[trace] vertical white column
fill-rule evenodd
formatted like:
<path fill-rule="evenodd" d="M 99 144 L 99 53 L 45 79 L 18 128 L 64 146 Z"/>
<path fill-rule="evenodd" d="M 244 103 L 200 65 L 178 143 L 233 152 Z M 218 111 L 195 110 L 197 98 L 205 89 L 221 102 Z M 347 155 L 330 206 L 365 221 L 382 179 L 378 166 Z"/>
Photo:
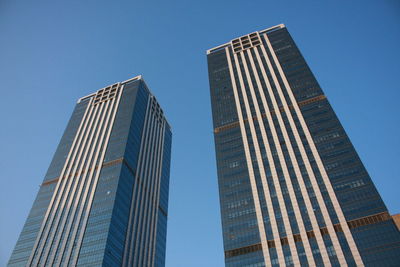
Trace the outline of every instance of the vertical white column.
<path fill-rule="evenodd" d="M 105 102 L 107 103 L 102 103 L 100 108 L 104 108 L 104 113 L 103 111 L 101 118 L 96 119 L 96 123 L 93 127 L 96 131 L 93 130 L 89 139 L 89 144 L 88 148 L 85 154 L 85 158 L 82 160 L 82 164 L 85 164 L 84 169 L 82 166 L 77 175 L 77 178 L 80 178 L 80 182 L 79 187 L 74 187 L 73 191 L 73 195 L 71 198 L 71 202 L 73 199 L 73 204 L 69 203 L 69 205 L 72 210 L 71 214 L 71 218 L 66 228 L 64 235 L 64 239 L 61 245 L 60 250 L 60 255 L 56 262 L 57 267 L 61 263 L 62 257 L 65 251 L 66 244 L 74 223 L 79 225 L 79 220 L 76 221 L 75 218 L 77 215 L 77 211 L 84 186 L 88 184 L 88 176 L 91 169 L 96 167 L 100 168 L 102 166 L 96 166 L 93 158 L 93 154 L 96 148 L 99 149 L 99 145 L 98 142 L 101 130 L 105 126 L 102 124 L 105 120 L 105 115 L 109 113 L 112 107 L 109 107 L 109 102 Z M 87 155 L 90 147 L 90 152 L 88 158 Z M 93 138 L 95 131 L 96 133 L 94 139 Z M 49 261 L 49 264 L 52 264 L 52 261 Z M 59 241 L 57 237 L 57 245 Z"/>
<path fill-rule="evenodd" d="M 235 79 L 234 73 L 228 48 L 225 48 L 229 69 L 235 99 L 236 107 L 238 115 L 240 127 L 244 148 L 246 160 L 248 167 L 249 177 L 253 196 L 256 215 L 260 237 L 262 250 L 264 258 L 265 264 L 267 267 L 271 262 L 270 257 L 264 224 L 264 222 L 259 199 L 254 173 L 247 137 L 246 131 L 239 98 L 238 91 Z M 280 244 L 276 244 L 277 248 L 277 252 L 283 252 L 278 250 Z M 251 119 L 251 114 L 247 117 Z M 268 209 L 273 206 L 268 205 Z M 272 212 L 268 215 L 274 214 L 271 209 Z"/>
<path fill-rule="evenodd" d="M 268 38 L 266 34 L 263 34 L 274 61 L 277 67 L 278 71 L 287 90 L 288 94 L 305 135 L 317 164 L 318 168 L 320 172 L 337 215 L 341 226 L 343 230 L 351 251 L 355 260 L 356 264 L 359 266 L 364 266 L 360 255 L 344 216 L 343 212 L 337 199 L 331 183 L 327 174 L 326 171 L 311 135 L 296 101 L 291 88 L 288 82 L 278 59 Z M 338 255 L 339 262 L 342 264 L 346 264 L 344 256 L 341 250 L 336 250 L 340 245 L 335 232 L 331 221 L 329 219 L 329 225 L 327 222 L 327 227 L 336 251 Z"/>
<path fill-rule="evenodd" d="M 277 77 L 275 73 L 272 65 L 265 50 L 265 48 L 263 45 L 260 47 L 262 51 L 269 70 L 270 70 L 275 86 L 284 109 L 290 122 L 290 111 L 288 106 L 285 100 L 279 83 Z M 315 233 L 318 246 L 319 246 L 322 258 L 325 266 L 330 266 L 329 257 L 325 245 L 323 241 L 322 236 L 320 238 L 320 233 L 319 228 Z M 307 169 L 311 182 L 319 204 L 322 211 L 324 209 L 321 205 L 325 206 L 319 187 L 314 176 L 314 180 L 311 173 L 309 173 L 311 169 Z M 290 123 L 295 139 L 300 151 L 303 145 L 295 124 Z M 282 121 L 282 117 L 280 113 L 280 106 L 279 108 L 275 99 L 274 94 L 271 89 L 270 95 L 274 103 L 274 110 L 279 117 Z M 308 159 L 306 153 L 301 153 L 302 158 L 306 166 Z M 281 123 L 281 129 L 285 131 L 287 136 L 287 132 L 283 120 Z M 308 206 L 308 201 L 304 203 L 306 203 L 308 210 L 312 208 L 312 206 Z M 314 215 L 314 212 L 309 213 L 311 219 Z M 325 219 L 330 221 L 329 215 L 326 213 L 329 217 Z"/>
<path fill-rule="evenodd" d="M 147 105 L 142 133 L 141 137 L 141 141 L 137 164 L 136 173 L 134 177 L 134 184 L 132 192 L 132 196 L 130 209 L 129 216 L 128 227 L 125 241 L 124 252 L 122 263 L 122 267 L 128 266 L 129 261 L 128 260 L 131 253 L 130 245 L 133 238 L 134 228 L 134 214 L 137 209 L 138 201 L 135 201 L 139 194 L 138 188 L 140 187 L 139 179 L 138 178 L 138 174 L 141 170 L 143 160 L 143 156 L 145 145 L 145 140 L 147 140 L 147 135 L 149 120 L 150 116 L 148 116 L 151 101 L 150 96 L 147 101 Z"/>
<path fill-rule="evenodd" d="M 295 155 L 292 144 L 288 135 L 287 130 L 283 121 L 280 111 L 280 109 L 275 98 L 274 94 L 265 69 L 259 53 L 257 49 L 255 49 L 255 54 L 265 83 L 267 87 L 268 94 L 271 100 L 275 114 L 276 114 L 281 131 L 288 149 L 290 159 L 292 163 L 300 189 L 302 195 L 305 202 L 308 215 L 314 231 L 316 236 L 317 243 L 323 256 L 324 266 L 330 266 L 330 262 L 324 242 L 322 238 L 310 199 L 305 183 L 301 173 L 300 168 Z M 261 90 L 260 92 L 262 101 L 264 106 L 266 115 L 268 122 L 273 122 L 271 111 L 268 106 L 264 92 Z M 304 240 L 308 240 L 306 233 L 302 233 L 302 229 L 300 232 L 303 244 L 305 248 L 306 254 L 308 249 L 309 243 L 304 243 Z M 269 123 L 273 133 L 276 132 L 275 127 L 273 123 Z M 277 138 L 275 134 L 273 138 Z"/>
<path fill-rule="evenodd" d="M 163 128 L 163 123 L 158 122 L 159 132 L 157 138 L 157 143 L 156 150 L 154 154 L 156 158 L 155 164 L 153 166 L 153 181 L 151 191 L 151 196 L 149 206 L 150 204 L 150 220 L 146 237 L 146 242 L 144 248 L 147 252 L 147 257 L 144 259 L 148 266 L 151 266 L 151 258 L 153 246 L 152 244 L 153 240 L 154 229 L 156 229 L 155 222 L 156 212 L 158 209 L 158 205 L 155 200 L 157 197 L 159 189 L 158 184 L 159 178 L 160 156 L 161 147 L 162 143 Z"/>
<path fill-rule="evenodd" d="M 156 120 L 151 108 L 150 109 L 149 117 L 151 115 L 151 122 L 149 132 L 149 136 L 150 136 L 146 151 L 144 165 L 140 176 L 140 180 L 143 181 L 141 197 L 140 206 L 140 210 L 136 213 L 137 219 L 137 233 L 133 241 L 135 245 L 130 249 L 134 249 L 133 260 L 133 266 L 139 266 L 140 264 L 139 262 L 140 242 L 144 234 L 143 231 L 145 221 L 145 217 L 146 213 L 145 208 L 147 207 L 146 203 L 148 198 L 150 177 L 148 176 L 149 166 L 152 160 L 151 154 L 149 150 L 153 147 L 155 131 Z"/>
<path fill-rule="evenodd" d="M 129 255 L 127 263 L 127 266 L 132 266 L 132 263 L 136 254 L 134 248 L 135 242 L 139 233 L 140 214 L 142 207 L 144 190 L 143 179 L 143 175 L 148 154 L 146 152 L 148 148 L 151 136 L 150 131 L 152 128 L 153 122 L 153 118 L 150 111 L 152 102 L 152 98 L 149 98 L 149 107 L 148 111 L 146 115 L 148 122 L 147 126 L 144 133 L 144 139 L 142 139 L 142 143 L 144 144 L 143 149 L 143 154 L 140 160 L 140 165 L 137 170 L 136 178 L 136 182 L 138 185 L 136 206 L 134 212 L 133 216 L 134 216 L 132 228 L 133 230 L 130 241 L 129 251 Z"/>
<path fill-rule="evenodd" d="M 263 187 L 266 199 L 270 199 L 270 193 L 266 179 L 265 170 L 260 150 L 260 148 L 256 131 L 248 99 L 245 86 L 241 72 L 239 62 L 236 53 L 234 56 L 236 63 L 236 67 L 238 74 L 242 93 L 244 101 L 247 114 L 248 123 L 250 127 L 254 148 L 256 153 L 256 157 L 260 172 Z M 281 187 L 279 181 L 276 170 L 271 168 L 274 186 L 282 217 L 286 232 L 290 250 L 295 267 L 300 265 L 300 264 L 294 240 L 287 210 Z M 247 63 L 244 56 L 244 52 L 240 52 L 242 60 L 242 64 L 244 68 L 247 75 L 247 80 L 250 90 L 254 95 L 254 90 L 248 70 Z M 275 240 L 275 244 L 281 244 L 279 236 Z M 281 264 L 285 264 L 284 257 L 279 258 Z M 254 102 L 254 107 L 257 113 L 258 106 Z M 255 95 L 252 96 L 256 99 Z M 262 118 L 260 123 L 262 123 Z"/>
<path fill-rule="evenodd" d="M 45 230 L 46 226 L 49 227 L 48 224 L 49 216 L 51 217 L 50 220 L 51 222 L 54 215 L 55 209 L 54 202 L 58 200 L 61 197 L 65 183 L 65 179 L 64 174 L 67 168 L 74 160 L 81 141 L 86 130 L 87 125 L 90 117 L 93 110 L 91 105 L 92 101 L 91 99 L 87 105 L 87 106 L 83 117 L 76 133 L 72 144 L 67 156 L 65 163 L 61 172 L 55 189 L 48 207 L 42 223 L 34 245 L 29 259 L 26 266 L 37 266 L 41 254 L 40 249 L 38 249 L 39 242 L 43 242 L 42 237 L 43 233 Z"/>
<path fill-rule="evenodd" d="M 156 168 L 157 172 L 156 189 L 156 195 L 154 200 L 153 202 L 155 215 L 154 213 L 154 220 L 152 224 L 152 232 L 150 238 L 150 245 L 151 247 L 148 260 L 150 266 L 154 266 L 155 252 L 156 250 L 157 232 L 158 212 L 160 203 L 161 185 L 162 174 L 163 162 L 164 143 L 166 124 L 165 120 L 163 120 L 162 127 L 162 131 L 160 137 L 161 144 L 158 153 L 159 158 L 158 162 L 159 162 Z"/>
<path fill-rule="evenodd" d="M 81 229 L 76 241 L 71 243 L 67 251 L 66 257 L 67 261 L 71 258 L 71 254 L 74 249 L 71 245 L 75 243 L 76 246 L 75 253 L 72 259 L 72 265 L 75 266 L 78 259 L 80 248 L 82 244 L 83 235 L 84 235 L 91 207 L 99 176 L 101 171 L 101 167 L 95 168 L 98 161 L 100 165 L 103 162 L 109 139 L 116 115 L 120 101 L 123 90 L 123 85 L 119 91 L 116 97 L 110 100 L 110 108 L 108 113 L 107 111 L 107 117 L 105 120 L 105 125 L 102 130 L 101 136 L 91 170 L 90 177 L 88 181 L 88 185 L 90 185 L 93 178 L 93 185 L 89 194 L 89 186 L 86 187 L 84 192 L 83 199 L 86 199 L 85 202 L 87 201 L 87 206 L 85 211 L 83 203 L 78 212 L 78 217 L 77 222 L 72 233 L 71 240 L 75 240 L 76 237 L 81 216 L 85 216 L 83 218 Z M 93 172 L 96 172 L 94 179 L 93 177 Z M 100 153 L 100 159 L 98 160 Z M 103 144 L 104 139 L 104 146 Z"/>
<path fill-rule="evenodd" d="M 268 125 L 273 137 L 279 160 L 288 189 L 290 198 L 295 214 L 296 221 L 298 225 L 300 234 L 303 244 L 308 262 L 310 266 L 314 266 L 315 264 L 311 248 L 309 243 L 301 213 L 288 169 L 285 160 L 278 136 L 267 104 L 262 86 L 254 61 L 251 51 L 248 50 L 247 54 L 251 65 L 252 71 L 256 80 L 258 90 L 267 118 Z M 267 152 L 267 156 L 274 182 L 279 184 L 279 181 L 271 151 L 271 149 L 266 132 L 262 115 L 259 108 L 259 104 L 252 85 L 250 87 L 252 94 L 253 100 L 257 115 L 264 144 Z M 290 141 L 287 137 L 285 126 L 284 123 L 282 126 L 282 119 L 278 118 L 282 132 L 290 154 L 291 154 L 292 163 L 294 154 L 292 154 Z M 247 74 L 247 80 L 250 81 L 250 76 L 247 69 L 246 62 L 245 66 Z M 255 47 L 254 52 L 256 53 L 257 49 Z M 278 194 L 283 195 L 280 191 Z M 319 231 L 319 227 L 315 229 Z"/>
<path fill-rule="evenodd" d="M 103 106 L 99 106 L 98 114 L 94 120 L 94 124 L 92 125 L 93 120 L 89 126 L 87 131 L 84 144 L 81 145 L 79 154 L 74 164 L 73 163 L 73 168 L 69 168 L 66 177 L 68 177 L 68 185 L 65 191 L 65 197 L 62 202 L 58 208 L 59 212 L 57 219 L 53 227 L 53 231 L 49 239 L 49 243 L 46 247 L 44 254 L 44 258 L 48 258 L 47 257 L 50 250 L 52 252 L 49 259 L 43 262 L 47 265 L 52 265 L 60 239 L 63 234 L 65 222 L 69 216 L 69 214 L 71 207 L 72 201 L 78 202 L 75 196 L 77 186 L 80 180 L 84 180 L 83 176 L 82 171 L 87 165 L 85 163 L 90 147 L 93 147 L 92 142 L 93 136 L 97 129 L 98 122 L 101 115 L 104 117 L 105 112 L 102 113 Z M 59 228 L 56 238 L 54 238 L 55 234 L 57 228 Z M 60 221 L 62 213 L 65 213 L 61 222 Z M 74 221 L 73 220 L 69 220 L 70 224 Z M 64 242 L 66 242 L 67 238 L 64 238 Z M 76 171 L 79 166 L 79 170 L 77 173 Z M 68 197 L 68 203 L 67 200 L 67 195 Z M 83 150 L 85 151 L 83 154 Z M 79 199 L 79 192 L 78 197 Z"/>
<path fill-rule="evenodd" d="M 148 266 L 145 255 L 147 250 L 148 242 L 148 237 L 151 226 L 152 214 L 151 209 L 152 211 L 152 199 L 154 192 L 154 187 L 156 179 L 155 175 L 156 171 L 155 167 L 157 163 L 158 159 L 157 151 L 159 146 L 159 137 L 161 130 L 157 116 L 154 110 L 153 115 L 155 118 L 155 124 L 154 126 L 155 130 L 154 139 L 152 144 L 150 148 L 151 150 L 150 156 L 151 160 L 149 167 L 147 178 L 148 180 L 147 195 L 147 199 L 145 202 L 145 210 L 144 217 L 143 221 L 145 222 L 143 226 L 144 226 L 142 237 L 139 246 L 139 264 Z"/>

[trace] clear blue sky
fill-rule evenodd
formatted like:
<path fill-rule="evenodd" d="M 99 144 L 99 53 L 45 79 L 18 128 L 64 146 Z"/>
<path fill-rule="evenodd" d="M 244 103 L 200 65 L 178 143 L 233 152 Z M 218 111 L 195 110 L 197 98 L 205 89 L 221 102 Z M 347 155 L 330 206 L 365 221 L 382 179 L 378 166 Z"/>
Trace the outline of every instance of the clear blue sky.
<path fill-rule="evenodd" d="M 0 124 L 0 266 L 4 265 L 11 253 L 44 175 L 77 99 L 109 84 L 142 74 L 163 108 L 173 128 L 173 142 L 167 248 L 167 267 L 204 267 L 223 266 L 223 255 L 215 159 L 205 50 L 247 33 L 283 23 L 287 26 L 336 111 L 388 207 L 391 213 L 400 213 L 399 196 L 400 136 L 399 101 L 400 51 L 400 2 L 396 0 L 330 1 L 149 1 L 35 1 L 1 0 L 0 5 L 0 77 L 1 87 Z"/>

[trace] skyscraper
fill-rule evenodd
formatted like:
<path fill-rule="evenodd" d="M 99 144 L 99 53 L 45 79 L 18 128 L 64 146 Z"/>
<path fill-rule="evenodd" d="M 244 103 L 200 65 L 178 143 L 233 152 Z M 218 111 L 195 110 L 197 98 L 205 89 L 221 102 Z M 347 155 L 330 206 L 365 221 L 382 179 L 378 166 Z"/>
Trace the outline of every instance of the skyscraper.
<path fill-rule="evenodd" d="M 218 175 L 222 223 L 226 266 L 400 266 L 400 235 L 387 209 L 332 108 L 285 26 L 281 25 L 243 36 L 207 51 Z"/>
<path fill-rule="evenodd" d="M 138 76 L 129 80 L 108 86 L 78 100 L 75 108 L 38 193 L 18 241 L 7 266 L 164 266 L 168 204 L 169 176 L 171 145 L 171 131 L 161 108 L 141 77 Z"/>

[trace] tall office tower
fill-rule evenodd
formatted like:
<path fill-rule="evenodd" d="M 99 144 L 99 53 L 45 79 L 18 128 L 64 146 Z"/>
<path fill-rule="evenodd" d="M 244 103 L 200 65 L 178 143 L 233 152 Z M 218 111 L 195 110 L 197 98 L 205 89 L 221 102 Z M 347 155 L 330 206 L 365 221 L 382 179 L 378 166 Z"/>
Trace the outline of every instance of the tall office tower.
<path fill-rule="evenodd" d="M 79 99 L 51 163 L 9 262 L 7 266 L 164 266 L 165 253 L 171 143 L 171 130 L 158 103 L 147 87 L 140 75 L 132 79 L 105 87 L 92 94 Z"/>
<path fill-rule="evenodd" d="M 387 209 L 350 141 L 324 94 L 284 25 L 274 27 L 240 37 L 207 52 L 213 116 L 223 233 L 226 266 L 400 266 L 400 234 L 388 213 Z"/>

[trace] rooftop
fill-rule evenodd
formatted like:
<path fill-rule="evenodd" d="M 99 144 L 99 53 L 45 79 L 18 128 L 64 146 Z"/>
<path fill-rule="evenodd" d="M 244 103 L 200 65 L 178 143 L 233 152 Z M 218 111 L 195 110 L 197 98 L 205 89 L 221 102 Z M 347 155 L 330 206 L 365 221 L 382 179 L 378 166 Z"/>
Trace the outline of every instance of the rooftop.
<path fill-rule="evenodd" d="M 231 40 L 231 41 L 218 46 L 207 50 L 207 55 L 215 51 L 227 46 L 232 45 L 232 41 L 242 38 L 248 35 L 243 35 L 245 36 L 238 37 Z M 279 29 L 284 28 L 285 28 L 285 26 L 284 24 L 280 24 L 275 26 L 274 26 L 260 31 L 251 33 L 251 34 L 256 33 L 260 34 L 268 32 Z"/>

